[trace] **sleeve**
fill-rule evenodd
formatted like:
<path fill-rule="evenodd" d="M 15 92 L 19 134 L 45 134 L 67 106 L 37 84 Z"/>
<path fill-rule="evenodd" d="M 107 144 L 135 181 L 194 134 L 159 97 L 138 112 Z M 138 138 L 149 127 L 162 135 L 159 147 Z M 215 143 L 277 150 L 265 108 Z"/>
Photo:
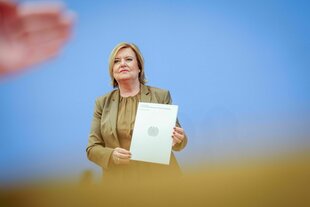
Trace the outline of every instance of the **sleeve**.
<path fill-rule="evenodd" d="M 175 151 L 180 151 L 187 145 L 187 141 L 188 139 L 186 134 L 184 132 L 185 137 L 183 141 L 182 142 L 175 145 L 175 147 L 174 145 L 172 149 Z M 167 104 L 172 104 L 172 99 L 169 91 L 168 90 L 165 96 L 164 103 Z M 180 123 L 179 122 L 178 118 L 177 117 L 176 126 L 181 127 Z"/>
<path fill-rule="evenodd" d="M 111 155 L 113 151 L 113 149 L 105 146 L 105 143 L 101 133 L 100 126 L 101 119 L 102 113 L 102 107 L 100 106 L 99 99 L 97 99 L 95 104 L 95 108 L 92 122 L 91 127 L 88 143 L 86 150 L 88 159 L 93 162 L 105 169 L 108 169 Z"/>

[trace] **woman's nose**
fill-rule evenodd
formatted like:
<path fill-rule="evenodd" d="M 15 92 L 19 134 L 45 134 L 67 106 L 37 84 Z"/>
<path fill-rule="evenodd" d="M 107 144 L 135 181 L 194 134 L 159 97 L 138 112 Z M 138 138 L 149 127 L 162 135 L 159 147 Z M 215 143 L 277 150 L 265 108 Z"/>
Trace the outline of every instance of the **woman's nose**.
<path fill-rule="evenodd" d="M 125 59 L 121 59 L 121 64 L 122 66 L 126 65 L 126 63 Z"/>

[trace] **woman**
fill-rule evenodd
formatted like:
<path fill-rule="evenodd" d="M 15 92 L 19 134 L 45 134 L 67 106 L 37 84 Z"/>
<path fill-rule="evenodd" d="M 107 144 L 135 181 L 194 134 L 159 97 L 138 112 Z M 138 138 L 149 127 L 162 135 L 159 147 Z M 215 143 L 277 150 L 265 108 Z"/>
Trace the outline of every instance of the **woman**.
<path fill-rule="evenodd" d="M 153 177 L 160 174 L 157 172 L 165 173 L 172 176 L 180 174 L 180 170 L 174 155 L 175 154 L 171 153 L 170 165 L 164 165 L 135 161 L 131 160 L 130 146 L 138 102 L 146 102 L 166 104 L 171 104 L 171 99 L 169 91 L 156 88 L 145 85 L 144 61 L 141 53 L 136 45 L 128 43 L 119 43 L 113 50 L 110 56 L 109 63 L 109 70 L 113 86 L 115 90 L 101 97 L 96 100 L 95 108 L 88 145 L 86 150 L 88 159 L 102 167 L 104 171 L 104 178 L 116 178 L 119 180 L 136 180 L 142 177 Z M 185 147 L 187 143 L 187 137 L 177 121 L 172 135 L 173 145 L 172 150 L 179 151 Z"/>

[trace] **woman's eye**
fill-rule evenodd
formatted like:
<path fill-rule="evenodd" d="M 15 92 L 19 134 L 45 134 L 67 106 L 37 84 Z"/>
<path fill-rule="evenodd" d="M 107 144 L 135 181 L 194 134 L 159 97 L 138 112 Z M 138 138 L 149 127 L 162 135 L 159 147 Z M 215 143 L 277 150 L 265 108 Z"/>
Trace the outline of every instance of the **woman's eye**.
<path fill-rule="evenodd" d="M 130 58 L 125 59 L 128 61 L 132 61 L 134 59 Z"/>
<path fill-rule="evenodd" d="M 114 63 L 119 63 L 121 61 L 117 59 L 118 60 L 114 60 Z"/>

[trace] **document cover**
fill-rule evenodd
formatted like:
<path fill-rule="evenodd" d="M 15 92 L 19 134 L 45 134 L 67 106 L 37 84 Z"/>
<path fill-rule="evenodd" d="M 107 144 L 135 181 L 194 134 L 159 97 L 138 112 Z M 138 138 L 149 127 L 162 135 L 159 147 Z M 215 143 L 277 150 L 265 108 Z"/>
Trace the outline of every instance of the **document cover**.
<path fill-rule="evenodd" d="M 150 162 L 169 165 L 170 160 L 171 151 L 172 145 L 172 141 L 173 127 L 175 127 L 177 116 L 178 106 L 176 105 L 159 104 L 139 102 L 137 110 L 135 123 L 130 149 L 132 156 L 132 160 L 142 161 L 146 162 Z"/>

